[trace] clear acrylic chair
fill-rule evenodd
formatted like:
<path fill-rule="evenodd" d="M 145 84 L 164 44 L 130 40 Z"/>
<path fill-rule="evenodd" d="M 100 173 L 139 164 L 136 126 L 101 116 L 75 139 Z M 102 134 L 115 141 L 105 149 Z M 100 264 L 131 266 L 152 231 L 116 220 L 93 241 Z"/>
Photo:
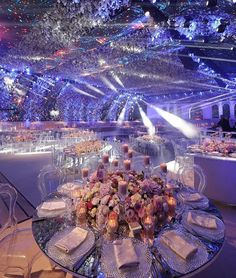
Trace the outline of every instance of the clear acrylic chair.
<path fill-rule="evenodd" d="M 10 184 L 0 184 L 0 260 L 0 278 L 17 278 L 21 277 L 26 278 L 31 278 L 32 271 L 34 271 L 35 277 L 42 277 L 53 278 L 57 277 L 64 278 L 66 274 L 61 270 L 55 270 L 55 268 L 49 260 L 45 257 L 36 244 L 32 234 L 31 225 L 31 219 L 18 223 L 17 224 L 16 212 L 17 192 Z"/>
<path fill-rule="evenodd" d="M 38 188 L 41 194 L 41 199 L 44 200 L 49 194 L 57 191 L 58 186 L 64 183 L 65 178 L 64 173 L 60 168 L 56 167 L 53 165 L 51 165 L 41 170 L 38 176 Z"/>
<path fill-rule="evenodd" d="M 198 191 L 198 192 L 203 193 L 205 189 L 206 185 L 206 178 L 204 173 L 202 169 L 199 165 L 194 164 L 190 165 L 191 164 L 187 165 L 183 166 L 185 167 L 180 168 L 178 174 L 179 180 L 183 185 L 187 186 L 192 187 Z"/>
<path fill-rule="evenodd" d="M 8 184 L 0 184 L 1 213 L 0 243 L 0 277 L 14 277 L 17 275 L 26 278 L 30 277 L 32 263 L 34 259 L 38 256 L 39 252 L 38 248 L 35 249 L 31 247 L 34 243 L 31 231 L 31 229 L 25 228 L 18 228 L 17 224 L 17 220 L 15 214 L 15 209 L 17 198 L 17 193 L 15 189 Z"/>
<path fill-rule="evenodd" d="M 96 171 L 99 165 L 99 164 L 101 161 L 98 155 L 91 155 L 89 156 L 85 159 L 81 165 L 81 169 L 84 168 L 88 168 L 89 172 L 89 176 L 90 175 Z"/>

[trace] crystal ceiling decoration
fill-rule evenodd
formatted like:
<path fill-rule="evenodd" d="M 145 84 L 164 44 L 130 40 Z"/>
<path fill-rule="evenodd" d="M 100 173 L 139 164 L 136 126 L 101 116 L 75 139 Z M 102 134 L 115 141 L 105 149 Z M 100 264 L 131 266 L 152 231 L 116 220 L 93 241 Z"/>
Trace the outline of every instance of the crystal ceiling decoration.
<path fill-rule="evenodd" d="M 106 100 L 105 96 L 110 96 L 114 100 L 118 99 L 120 95 L 143 95 L 148 98 L 157 96 L 160 101 L 168 101 L 175 96 L 181 99 L 181 95 L 192 94 L 203 97 L 212 93 L 222 93 L 235 89 L 235 25 L 235 16 L 236 10 L 233 1 L 219 1 L 216 6 L 206 6 L 206 1 L 183 0 L 179 1 L 159 1 L 97 0 L 93 1 L 79 0 L 38 1 L 38 6 L 34 0 L 24 1 L 7 1 L 3 8 L 5 17 L 9 19 L 5 26 L 9 26 L 10 22 L 15 22 L 14 30 L 19 30 L 12 33 L 4 29 L 2 41 L 8 46 L 6 52 L 1 56 L 0 61 L 3 70 L 2 77 L 14 78 L 14 90 L 8 90 L 3 79 L 4 90 L 8 91 L 24 103 L 31 94 L 33 99 L 47 96 L 49 90 L 55 98 L 77 96 L 84 99 L 90 103 L 96 103 L 96 99 Z M 46 89 L 44 85 L 40 91 L 36 90 L 40 77 L 53 85 Z M 56 103 L 52 109 L 57 109 Z"/>

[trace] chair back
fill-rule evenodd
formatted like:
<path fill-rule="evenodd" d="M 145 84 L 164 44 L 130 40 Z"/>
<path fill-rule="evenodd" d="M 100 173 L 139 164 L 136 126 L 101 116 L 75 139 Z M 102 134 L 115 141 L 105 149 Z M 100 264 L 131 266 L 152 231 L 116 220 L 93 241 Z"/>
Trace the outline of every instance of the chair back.
<path fill-rule="evenodd" d="M 100 162 L 99 156 L 97 155 L 92 155 L 85 158 L 85 159 L 81 165 L 81 169 L 84 168 L 88 168 L 90 174 L 97 170 L 98 166 Z"/>
<path fill-rule="evenodd" d="M 1 223 L 0 230 L 0 235 L 8 228 L 17 224 L 17 219 L 15 215 L 15 209 L 17 198 L 17 192 L 14 187 L 13 187 L 6 183 L 1 183 L 0 186 L 0 225 Z"/>
<path fill-rule="evenodd" d="M 185 165 L 184 167 L 180 168 L 178 173 L 179 179 L 180 182 L 184 185 L 189 186 L 195 188 L 198 192 L 203 193 L 205 189 L 206 185 L 206 178 L 204 173 L 202 169 L 199 165 L 194 164 L 192 165 Z"/>
<path fill-rule="evenodd" d="M 65 179 L 63 171 L 59 168 L 52 165 L 51 167 L 44 168 L 40 173 L 38 176 L 38 188 L 41 194 L 41 199 L 44 200 L 49 194 L 57 191 L 58 186 L 62 184 L 63 183 Z"/>

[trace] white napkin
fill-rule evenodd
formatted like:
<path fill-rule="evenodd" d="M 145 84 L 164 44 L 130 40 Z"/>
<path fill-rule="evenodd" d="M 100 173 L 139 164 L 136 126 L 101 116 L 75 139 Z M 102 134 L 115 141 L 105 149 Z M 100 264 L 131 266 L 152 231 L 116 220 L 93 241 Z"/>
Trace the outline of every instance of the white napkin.
<path fill-rule="evenodd" d="M 199 201 L 203 199 L 203 196 L 201 194 L 197 193 L 192 193 L 190 194 L 186 194 L 184 197 L 185 201 L 191 202 L 195 202 Z"/>
<path fill-rule="evenodd" d="M 202 227 L 210 229 L 215 229 L 217 228 L 217 224 L 215 219 L 207 216 L 203 216 L 195 214 L 196 213 L 188 212 L 187 219 L 188 223 L 194 224 L 199 226 Z"/>
<path fill-rule="evenodd" d="M 62 210 L 66 208 L 66 203 L 63 201 L 46 201 L 48 202 L 44 202 L 41 206 L 40 208 L 41 210 L 50 211 Z"/>
<path fill-rule="evenodd" d="M 63 238 L 56 242 L 55 246 L 61 250 L 66 253 L 70 253 L 83 243 L 87 236 L 88 232 L 87 230 L 82 229 L 78 227 L 76 227 L 68 234 L 63 237 Z"/>
<path fill-rule="evenodd" d="M 119 269 L 123 269 L 127 268 L 136 267 L 139 265 L 139 260 L 135 250 L 131 239 L 125 239 L 121 240 L 118 240 L 114 242 L 114 252 L 116 260 L 117 265 Z"/>
<path fill-rule="evenodd" d="M 78 184 L 72 183 L 66 183 L 61 186 L 61 190 L 72 190 L 72 191 L 78 188 Z"/>
<path fill-rule="evenodd" d="M 198 248 L 194 245 L 190 243 L 189 243 L 176 232 L 174 231 L 170 231 L 168 232 L 167 232 L 161 236 L 161 241 L 167 246 L 171 249 L 178 255 L 185 260 L 189 259 L 191 257 L 197 252 Z"/>

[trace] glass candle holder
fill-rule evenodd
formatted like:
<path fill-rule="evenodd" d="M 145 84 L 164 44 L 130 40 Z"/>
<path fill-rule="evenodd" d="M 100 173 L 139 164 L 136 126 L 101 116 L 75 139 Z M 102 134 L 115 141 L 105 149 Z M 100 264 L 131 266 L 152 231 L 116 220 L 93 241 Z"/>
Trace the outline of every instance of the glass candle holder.
<path fill-rule="evenodd" d="M 144 229 L 143 233 L 144 239 L 148 244 L 150 247 L 153 243 L 154 237 L 154 227 L 155 221 L 154 217 L 150 214 L 145 214 L 143 218 L 141 219 L 142 225 Z"/>
<path fill-rule="evenodd" d="M 168 217 L 169 215 L 172 219 L 175 215 L 175 212 L 177 203 L 175 198 L 173 197 L 169 197 L 167 198 L 168 210 Z"/>
<path fill-rule="evenodd" d="M 83 223 L 86 222 L 87 211 L 87 207 L 85 203 L 83 202 L 81 202 L 77 205 L 76 210 L 76 216 L 79 221 L 79 223 Z"/>
<path fill-rule="evenodd" d="M 86 166 L 86 168 L 82 168 L 81 171 L 82 179 L 84 184 L 85 182 L 85 185 L 88 181 L 89 170 Z"/>
<path fill-rule="evenodd" d="M 119 225 L 118 220 L 118 216 L 115 212 L 111 212 L 108 217 L 107 225 L 107 229 L 108 233 L 113 234 L 117 231 Z"/>

